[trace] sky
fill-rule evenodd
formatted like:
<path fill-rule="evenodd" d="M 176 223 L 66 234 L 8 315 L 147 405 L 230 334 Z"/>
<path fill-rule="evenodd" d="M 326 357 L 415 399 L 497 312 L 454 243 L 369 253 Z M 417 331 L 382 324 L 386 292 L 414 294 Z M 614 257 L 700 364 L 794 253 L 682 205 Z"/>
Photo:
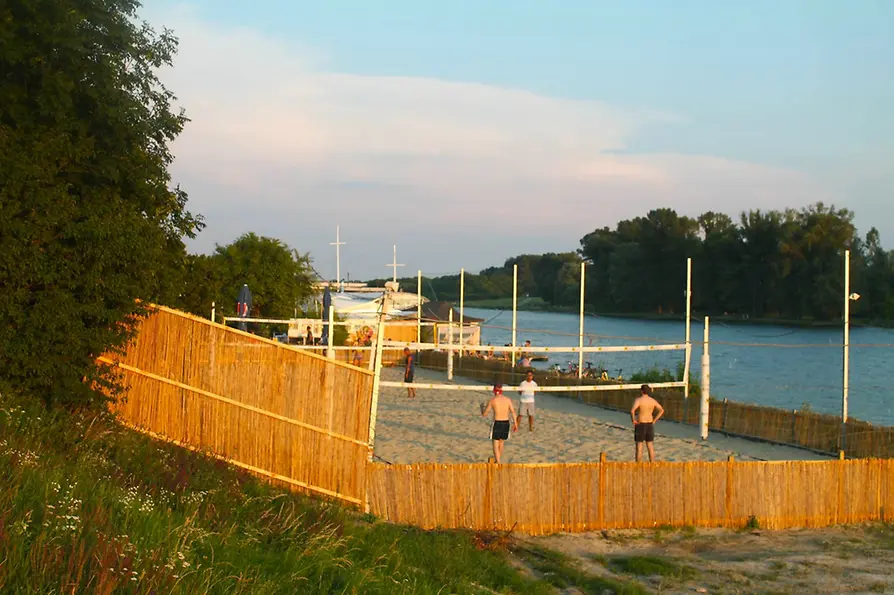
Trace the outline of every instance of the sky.
<path fill-rule="evenodd" d="M 390 276 L 394 244 L 401 275 L 436 275 L 497 265 L 517 254 L 575 250 L 586 233 L 666 206 L 691 217 L 711 209 L 737 216 L 743 209 L 799 208 L 818 201 L 854 210 L 861 233 L 876 225 L 887 248 L 894 243 L 894 3 L 887 0 L 614 1 L 588 0 L 326 1 L 146 0 L 140 15 L 158 29 L 171 28 L 181 43 L 173 65 L 159 74 L 191 121 L 173 145 L 172 177 L 189 195 L 189 210 L 203 215 L 208 226 L 188 248 L 205 254 L 249 231 L 279 239 L 311 257 L 323 276 L 335 278 L 335 230 L 340 225 L 342 278 L 362 279 Z"/>

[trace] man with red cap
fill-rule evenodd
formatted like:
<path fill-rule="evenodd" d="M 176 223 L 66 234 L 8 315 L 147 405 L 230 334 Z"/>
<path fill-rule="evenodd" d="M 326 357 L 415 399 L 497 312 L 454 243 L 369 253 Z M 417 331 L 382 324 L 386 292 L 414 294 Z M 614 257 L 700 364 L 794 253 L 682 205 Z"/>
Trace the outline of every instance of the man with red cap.
<path fill-rule="evenodd" d="M 518 428 L 515 410 L 511 399 L 503 395 L 502 384 L 496 383 L 493 389 L 494 395 L 482 412 L 482 417 L 486 417 L 489 412 L 493 411 L 494 418 L 490 435 L 493 445 L 494 460 L 497 464 L 501 463 L 501 459 L 505 441 L 510 437 L 510 430 L 515 432 Z"/>

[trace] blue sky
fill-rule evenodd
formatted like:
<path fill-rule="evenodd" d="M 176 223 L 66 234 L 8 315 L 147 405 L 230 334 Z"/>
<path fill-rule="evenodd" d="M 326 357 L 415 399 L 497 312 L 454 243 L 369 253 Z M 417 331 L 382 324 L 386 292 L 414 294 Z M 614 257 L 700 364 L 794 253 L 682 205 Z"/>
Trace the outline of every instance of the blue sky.
<path fill-rule="evenodd" d="M 349 245 L 343 249 L 342 269 L 357 278 L 383 274 L 394 242 L 407 269 L 436 273 L 489 266 L 517 253 L 575 249 L 584 232 L 666 205 L 692 216 L 710 208 L 735 214 L 746 208 L 799 207 L 818 199 L 854 209 L 862 232 L 876 224 L 889 247 L 894 236 L 891 200 L 894 172 L 894 3 L 885 1 L 615 2 L 580 1 L 314 2 L 204 0 L 190 3 L 146 2 L 142 15 L 155 25 L 171 27 L 181 39 L 181 56 L 163 77 L 194 121 L 176 144 L 174 176 L 190 194 L 192 208 L 205 215 L 210 226 L 191 247 L 204 252 L 249 230 L 276 236 L 302 251 L 310 251 L 323 274 L 335 265 L 329 245 L 338 222 Z"/>

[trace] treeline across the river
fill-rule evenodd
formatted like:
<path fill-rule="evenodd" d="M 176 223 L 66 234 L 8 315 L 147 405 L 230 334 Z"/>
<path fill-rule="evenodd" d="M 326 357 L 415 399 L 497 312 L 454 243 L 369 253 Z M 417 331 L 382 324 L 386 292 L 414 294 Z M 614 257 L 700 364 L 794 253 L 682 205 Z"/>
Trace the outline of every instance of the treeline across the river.
<path fill-rule="evenodd" d="M 518 265 L 519 296 L 533 298 L 553 308 L 577 308 L 580 294 L 580 263 L 586 260 L 586 303 L 589 310 L 605 313 L 632 314 L 679 314 L 684 308 L 686 258 L 693 258 L 693 308 L 708 314 L 808 322 L 834 320 L 842 316 L 845 249 L 851 249 L 851 288 L 862 297 L 852 305 L 852 317 L 881 322 L 894 320 L 894 253 L 883 249 L 878 232 L 874 227 L 863 237 L 856 232 L 851 211 L 817 204 L 797 210 L 749 211 L 734 219 L 723 213 L 708 212 L 696 218 L 681 216 L 671 209 L 656 209 L 644 216 L 619 222 L 614 229 L 605 227 L 584 235 L 576 252 L 523 255 L 508 259 L 502 266 L 488 268 L 477 274 L 465 274 L 465 299 L 470 302 L 511 297 L 513 265 Z M 425 279 L 422 292 L 430 299 L 459 300 L 459 274 Z M 416 288 L 416 279 L 406 278 L 400 283 L 411 292 Z"/>

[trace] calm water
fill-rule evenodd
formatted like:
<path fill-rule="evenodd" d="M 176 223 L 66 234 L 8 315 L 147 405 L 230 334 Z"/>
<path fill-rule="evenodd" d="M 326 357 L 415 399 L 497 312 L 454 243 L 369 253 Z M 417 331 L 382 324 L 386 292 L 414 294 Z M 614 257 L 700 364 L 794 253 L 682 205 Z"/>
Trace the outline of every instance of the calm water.
<path fill-rule="evenodd" d="M 748 326 L 711 323 L 711 391 L 716 397 L 789 409 L 799 409 L 806 401 L 814 411 L 839 415 L 841 411 L 842 377 L 842 329 L 796 329 L 778 326 Z M 877 424 L 894 425 L 894 396 L 889 393 L 894 382 L 894 347 L 861 347 L 857 345 L 894 345 L 894 330 L 851 328 L 849 415 Z M 685 323 L 588 317 L 585 321 L 585 345 L 641 345 L 684 341 Z M 577 346 L 579 318 L 571 314 L 519 312 L 517 316 L 517 339 L 520 346 L 526 340 L 545 346 Z M 683 361 L 683 351 L 672 352 L 585 354 L 585 360 L 607 369 L 615 377 L 621 369 L 624 378 L 636 371 L 655 366 L 675 371 L 678 363 Z M 466 308 L 468 315 L 489 321 L 482 331 L 482 342 L 497 346 L 511 342 L 512 312 Z M 693 345 L 691 371 L 700 375 L 701 363 L 702 319 L 692 320 Z M 540 367 L 577 361 L 577 354 L 550 354 L 550 362 L 535 364 Z M 790 347 L 803 344 L 821 345 L 817 347 Z"/>

